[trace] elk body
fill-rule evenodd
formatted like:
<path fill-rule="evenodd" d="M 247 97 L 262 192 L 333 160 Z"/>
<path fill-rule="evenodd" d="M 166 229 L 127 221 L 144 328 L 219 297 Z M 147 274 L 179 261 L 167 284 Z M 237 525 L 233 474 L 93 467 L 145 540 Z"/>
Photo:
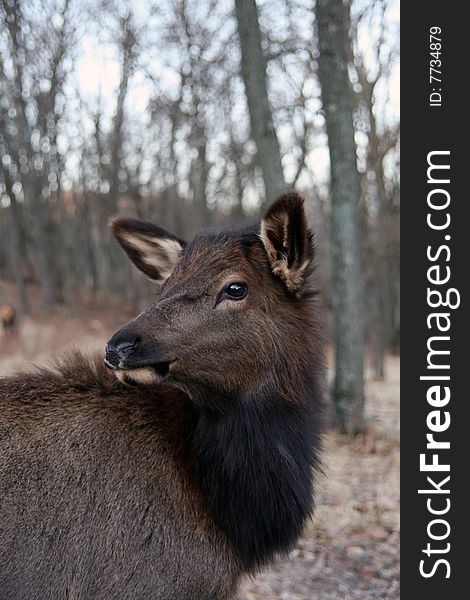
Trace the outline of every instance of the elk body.
<path fill-rule="evenodd" d="M 204 231 L 188 244 L 148 222 L 120 217 L 111 224 L 114 234 L 135 264 L 162 287 L 158 301 L 122 328 L 107 342 L 105 362 L 75 354 L 67 357 L 54 368 L 0 379 L 0 596 L 2 600 L 60 599 L 102 599 L 221 600 L 233 597 L 240 575 L 254 572 L 293 546 L 313 508 L 313 487 L 320 443 L 322 344 L 309 280 L 314 253 L 301 199 L 294 192 L 281 197 L 257 225 L 220 232 Z"/>

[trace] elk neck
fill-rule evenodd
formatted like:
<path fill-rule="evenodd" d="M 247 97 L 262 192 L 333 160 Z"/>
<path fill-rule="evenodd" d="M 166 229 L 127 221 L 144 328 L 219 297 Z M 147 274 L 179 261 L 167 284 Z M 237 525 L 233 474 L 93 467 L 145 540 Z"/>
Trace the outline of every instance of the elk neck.
<path fill-rule="evenodd" d="M 305 366 L 301 379 L 297 371 L 296 384 L 291 390 L 292 397 L 287 397 L 272 383 L 266 382 L 242 397 L 228 398 L 213 391 L 209 403 L 210 407 L 225 406 L 224 410 L 196 408 L 191 419 L 188 453 L 193 463 L 192 473 L 207 502 L 216 522 L 226 535 L 244 568 L 252 571 L 269 561 L 277 553 L 291 549 L 313 509 L 313 481 L 315 470 L 319 469 L 321 417 L 321 390 L 314 369 Z"/>

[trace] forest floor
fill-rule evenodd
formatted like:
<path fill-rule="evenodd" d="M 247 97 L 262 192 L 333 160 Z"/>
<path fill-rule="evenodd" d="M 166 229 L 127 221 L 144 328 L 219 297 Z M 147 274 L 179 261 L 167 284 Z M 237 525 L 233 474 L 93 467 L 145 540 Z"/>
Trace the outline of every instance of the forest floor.
<path fill-rule="evenodd" d="M 365 435 L 351 439 L 331 431 L 325 435 L 325 475 L 319 483 L 315 516 L 290 555 L 256 577 L 245 582 L 239 595 L 240 600 L 340 600 L 399 599 L 399 357 L 388 357 L 385 381 L 372 381 L 368 372 L 366 394 L 367 431 Z M 0 337 L 0 377 L 33 362 L 43 362 L 64 349 L 72 346 L 87 350 L 101 351 L 110 335 L 132 315 L 116 305 L 110 307 L 91 301 L 77 309 L 62 309 L 52 316 L 34 310 L 32 317 L 19 320 L 14 333 Z"/>

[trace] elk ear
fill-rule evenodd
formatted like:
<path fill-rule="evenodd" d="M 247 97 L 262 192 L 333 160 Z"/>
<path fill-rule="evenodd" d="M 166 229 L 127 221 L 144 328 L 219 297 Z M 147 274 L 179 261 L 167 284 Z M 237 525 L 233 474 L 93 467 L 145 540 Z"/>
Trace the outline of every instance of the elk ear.
<path fill-rule="evenodd" d="M 295 293 L 300 289 L 308 273 L 314 256 L 313 237 L 308 227 L 303 198 L 297 192 L 289 192 L 280 196 L 269 209 L 261 221 L 260 237 L 264 245 L 273 274 L 282 280 L 290 292 Z"/>
<path fill-rule="evenodd" d="M 110 221 L 110 229 L 122 247 L 136 266 L 150 278 L 162 283 L 168 278 L 181 257 L 185 242 L 149 221 L 139 220 L 129 217 L 116 217 Z"/>

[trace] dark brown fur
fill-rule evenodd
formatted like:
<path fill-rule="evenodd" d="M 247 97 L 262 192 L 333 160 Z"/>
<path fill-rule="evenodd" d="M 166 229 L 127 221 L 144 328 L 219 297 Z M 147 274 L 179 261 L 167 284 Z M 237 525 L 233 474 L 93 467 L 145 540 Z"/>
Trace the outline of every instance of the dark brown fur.
<path fill-rule="evenodd" d="M 267 215 L 275 215 L 275 222 L 264 223 L 269 239 L 263 238 L 260 226 L 225 232 L 203 232 L 187 245 L 152 225 L 122 218 L 112 224 L 115 234 L 138 267 L 163 284 L 159 301 L 117 332 L 107 346 L 107 363 L 117 375 L 104 367 L 101 358 L 89 359 L 75 353 L 55 367 L 0 380 L 0 600 L 24 600 L 34 598 L 218 600 L 232 597 L 241 574 L 253 571 L 292 547 L 313 508 L 313 474 L 319 463 L 322 362 L 322 338 L 315 314 L 309 277 L 313 252 L 300 198 L 294 194 L 283 196 Z M 234 280 L 245 282 L 249 294 L 239 301 L 227 296 L 226 284 Z"/>
<path fill-rule="evenodd" d="M 181 435 L 185 428 L 183 410 L 186 400 L 179 391 L 163 386 L 158 391 L 158 401 L 145 389 L 128 388 L 118 383 L 99 359 L 91 361 L 77 354 L 69 357 L 53 371 L 44 370 L 3 380 L 0 384 L 1 410 L 0 438 L 1 442 L 0 597 L 4 600 L 59 598 L 160 598 L 164 599 L 225 598 L 233 585 L 237 565 L 221 534 L 210 520 L 199 493 L 182 474 Z"/>

